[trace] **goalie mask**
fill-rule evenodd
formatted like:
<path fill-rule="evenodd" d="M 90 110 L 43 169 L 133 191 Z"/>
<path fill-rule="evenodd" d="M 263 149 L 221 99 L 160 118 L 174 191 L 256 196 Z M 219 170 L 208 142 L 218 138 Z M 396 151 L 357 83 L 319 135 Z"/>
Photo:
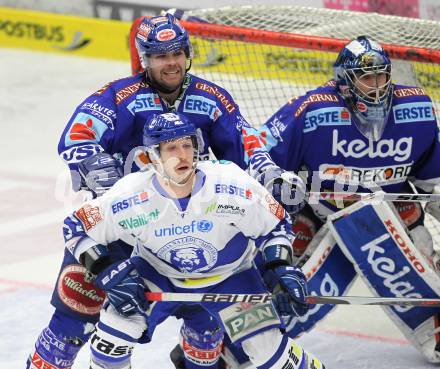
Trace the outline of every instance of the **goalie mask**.
<path fill-rule="evenodd" d="M 362 134 L 367 138 L 376 141 L 380 139 L 384 130 L 391 107 L 391 103 L 393 86 L 391 82 L 391 62 L 387 54 L 380 45 L 364 36 L 361 36 L 346 45 L 340 52 L 334 65 L 335 79 L 342 95 L 352 111 L 354 115 L 354 123 Z"/>
<path fill-rule="evenodd" d="M 143 143 L 150 158 L 159 174 L 164 178 L 171 181 L 176 184 L 181 185 L 186 184 L 193 175 L 197 164 L 199 160 L 199 154 L 204 146 L 201 133 L 185 116 L 175 113 L 163 113 L 165 114 L 156 115 L 149 119 L 144 126 L 143 139 Z"/>

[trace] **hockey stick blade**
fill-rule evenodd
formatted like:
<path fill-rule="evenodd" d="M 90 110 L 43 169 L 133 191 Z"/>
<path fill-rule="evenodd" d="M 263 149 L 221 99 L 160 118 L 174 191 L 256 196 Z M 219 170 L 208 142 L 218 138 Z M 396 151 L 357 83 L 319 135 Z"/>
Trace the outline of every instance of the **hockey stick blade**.
<path fill-rule="evenodd" d="M 236 302 L 255 303 L 268 302 L 273 296 L 269 294 L 249 294 L 193 293 L 178 293 L 156 292 L 145 292 L 146 300 L 153 301 L 180 302 Z M 370 297 L 348 296 L 307 296 L 306 301 L 310 304 L 330 304 L 337 305 L 341 304 L 360 305 L 394 305 L 407 306 L 430 307 L 440 306 L 440 299 L 436 298 L 414 298 Z"/>

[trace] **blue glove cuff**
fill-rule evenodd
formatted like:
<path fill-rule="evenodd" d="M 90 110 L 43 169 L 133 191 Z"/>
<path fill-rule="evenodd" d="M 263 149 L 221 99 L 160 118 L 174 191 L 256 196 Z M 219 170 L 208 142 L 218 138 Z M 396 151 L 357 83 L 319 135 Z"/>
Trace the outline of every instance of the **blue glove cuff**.
<path fill-rule="evenodd" d="M 268 269 L 275 268 L 276 266 L 287 265 L 292 265 L 292 247 L 285 245 L 275 244 L 264 247 L 263 252 L 263 256 L 265 268 Z"/>

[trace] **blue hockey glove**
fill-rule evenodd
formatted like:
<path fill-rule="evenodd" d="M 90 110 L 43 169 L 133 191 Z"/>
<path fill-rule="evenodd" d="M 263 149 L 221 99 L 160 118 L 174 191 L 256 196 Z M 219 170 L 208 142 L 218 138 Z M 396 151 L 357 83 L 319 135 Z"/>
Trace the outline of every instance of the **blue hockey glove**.
<path fill-rule="evenodd" d="M 121 165 L 118 160 L 117 160 L 108 153 L 99 153 L 85 159 L 79 163 L 78 168 L 82 181 L 82 186 L 92 191 L 94 195 L 99 196 L 112 187 L 119 179 L 123 177 L 123 170 Z"/>
<path fill-rule="evenodd" d="M 277 266 L 276 268 L 270 269 L 264 273 L 264 279 L 268 287 L 275 296 L 274 301 L 277 310 L 281 316 L 301 316 L 307 313 L 309 307 L 305 300 L 308 293 L 307 289 L 306 278 L 300 269 L 292 266 Z"/>
<path fill-rule="evenodd" d="M 306 186 L 303 180 L 297 175 L 295 173 L 286 171 L 276 166 L 270 166 L 256 179 L 271 192 L 273 197 L 283 206 L 288 213 L 295 214 L 299 212 L 304 207 L 305 203 L 304 201 L 306 192 Z"/>
<path fill-rule="evenodd" d="M 98 274 L 95 281 L 96 286 L 106 291 L 107 297 L 111 305 L 123 316 L 129 316 L 138 313 L 144 316 L 149 304 L 144 295 L 146 289 L 145 284 L 129 258 L 125 261 L 113 263 Z"/>

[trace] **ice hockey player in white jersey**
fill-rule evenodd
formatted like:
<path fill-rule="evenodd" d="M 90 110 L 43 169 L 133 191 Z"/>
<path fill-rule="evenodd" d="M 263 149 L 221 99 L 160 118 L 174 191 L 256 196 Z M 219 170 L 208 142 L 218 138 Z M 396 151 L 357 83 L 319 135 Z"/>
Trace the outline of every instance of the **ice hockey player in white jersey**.
<path fill-rule="evenodd" d="M 97 328 L 91 339 L 91 368 L 130 368 L 131 353 L 136 343 L 149 341 L 156 326 L 185 307 L 182 303 L 165 302 L 149 304 L 144 297 L 144 291 L 235 293 L 267 293 L 268 289 L 276 295 L 273 302 L 253 304 L 231 303 L 200 303 L 201 307 L 210 313 L 232 342 L 240 343 L 257 368 L 324 368 L 320 361 L 304 351 L 291 339 L 281 334 L 280 316 L 304 315 L 309 310 L 304 298 L 307 293 L 305 278 L 300 269 L 292 266 L 291 243 L 293 239 L 289 218 L 282 206 L 274 200 L 267 190 L 232 162 L 197 162 L 200 136 L 191 122 L 180 114 L 166 113 L 157 116 L 147 122 L 144 133 L 144 142 L 155 169 L 131 174 L 120 180 L 103 196 L 87 202 L 65 220 L 64 230 L 66 247 L 90 272 L 96 275 L 95 284 L 107 292 L 107 302 L 101 312 Z M 134 246 L 134 252 L 128 260 L 113 262 L 109 259 L 106 246 L 119 238 Z M 259 272 L 253 265 L 255 244 L 262 254 L 265 266 L 264 283 Z"/>

